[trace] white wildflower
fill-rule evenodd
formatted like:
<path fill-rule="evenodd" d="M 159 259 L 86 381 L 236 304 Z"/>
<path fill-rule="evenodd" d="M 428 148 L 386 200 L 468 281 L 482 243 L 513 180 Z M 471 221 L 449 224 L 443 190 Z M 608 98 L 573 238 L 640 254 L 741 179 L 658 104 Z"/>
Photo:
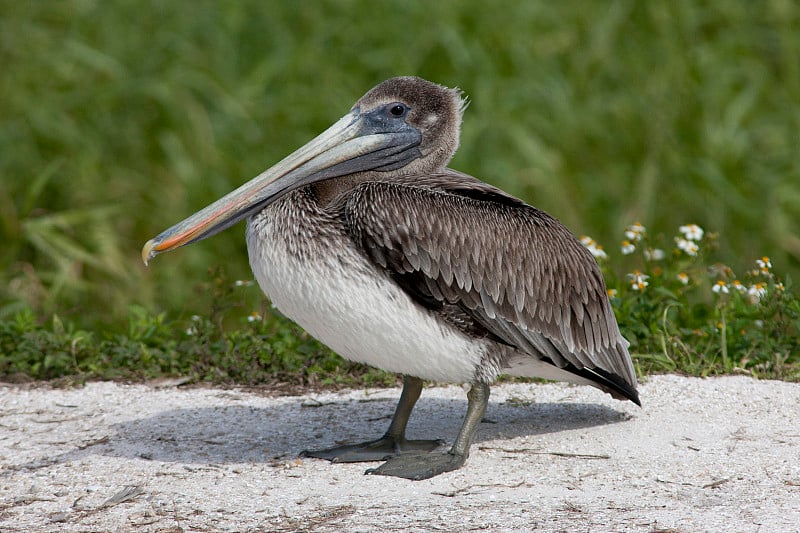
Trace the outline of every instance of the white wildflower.
<path fill-rule="evenodd" d="M 641 273 L 637 270 L 632 273 L 626 274 L 631 284 L 631 288 L 635 291 L 639 291 L 642 292 L 649 284 L 647 280 L 649 276 Z"/>
<path fill-rule="evenodd" d="M 765 256 L 760 259 L 757 259 L 756 262 L 757 265 L 761 274 L 765 275 L 769 274 L 770 270 L 772 267 L 771 262 L 769 257 Z"/>
<path fill-rule="evenodd" d="M 718 280 L 712 287 L 712 292 L 720 294 L 729 294 L 729 288 L 726 282 L 722 280 Z"/>
<path fill-rule="evenodd" d="M 676 237 L 675 241 L 678 248 L 688 255 L 692 256 L 696 256 L 699 250 L 698 245 L 693 241 L 678 237 Z"/>
<path fill-rule="evenodd" d="M 679 231 L 683 234 L 686 240 L 693 241 L 698 241 L 702 240 L 704 234 L 704 230 L 699 226 L 695 224 L 687 224 L 679 227 Z"/>
<path fill-rule="evenodd" d="M 645 260 L 646 259 L 649 261 L 656 261 L 664 259 L 666 253 L 662 249 L 654 248 L 649 248 L 644 251 Z"/>
<path fill-rule="evenodd" d="M 758 302 L 762 297 L 766 295 L 767 291 L 765 283 L 760 282 L 753 285 L 747 289 L 747 293 L 752 303 Z"/>
<path fill-rule="evenodd" d="M 643 236 L 646 232 L 646 228 L 640 223 L 637 222 L 633 224 L 628 226 L 625 231 L 625 235 L 627 239 L 633 242 L 637 242 L 641 240 Z"/>
<path fill-rule="evenodd" d="M 621 251 L 623 255 L 627 255 L 632 254 L 635 250 L 635 245 L 630 242 L 631 241 L 625 240 L 621 242 Z"/>
<path fill-rule="evenodd" d="M 581 243 L 586 247 L 595 258 L 602 259 L 607 259 L 608 256 L 601 245 L 600 245 L 593 239 L 585 235 L 580 238 Z"/>

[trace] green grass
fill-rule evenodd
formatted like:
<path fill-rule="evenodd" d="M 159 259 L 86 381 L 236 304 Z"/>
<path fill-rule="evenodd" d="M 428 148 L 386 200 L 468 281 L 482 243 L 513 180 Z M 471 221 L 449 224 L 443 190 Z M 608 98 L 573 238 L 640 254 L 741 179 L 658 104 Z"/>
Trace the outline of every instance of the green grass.
<path fill-rule="evenodd" d="M 207 313 L 179 320 L 136 306 L 129 307 L 127 329 L 120 334 L 88 332 L 55 316 L 46 324 L 39 324 L 31 310 L 18 312 L 10 319 L 0 320 L 0 378 L 14 381 L 57 380 L 71 383 L 94 379 L 140 380 L 182 375 L 190 381 L 250 385 L 279 382 L 291 386 L 344 386 L 396 384 L 397 376 L 345 361 L 272 309 L 252 281 L 230 280 L 221 268 L 211 269 L 198 290 L 209 295 L 212 303 Z M 789 281 L 775 275 L 770 260 L 738 277 L 728 266 L 711 262 L 716 236 L 707 236 L 698 242 L 698 253 L 692 256 L 668 246 L 661 260 L 646 254 L 661 240 L 642 233 L 633 253 L 625 257 L 620 253 L 600 261 L 608 280 L 613 304 L 622 332 L 631 342 L 631 351 L 639 374 L 673 372 L 704 376 L 732 373 L 800 381 L 800 301 Z M 614 276 L 611 262 L 617 267 L 634 267 L 621 279 Z"/>
<path fill-rule="evenodd" d="M 800 301 L 790 279 L 776 274 L 770 257 L 751 258 L 750 268 L 738 271 L 716 260 L 720 240 L 720 235 L 704 233 L 695 225 L 696 233 L 687 237 L 688 226 L 684 225 L 671 235 L 652 235 L 639 224 L 627 227 L 620 246 L 614 252 L 597 252 L 608 284 L 612 303 L 622 332 L 631 343 L 630 349 L 640 373 L 675 372 L 704 376 L 715 374 L 740 373 L 761 377 L 800 380 Z M 621 270 L 627 273 L 620 278 L 614 273 Z"/>
<path fill-rule="evenodd" d="M 137 306 L 129 307 L 127 329 L 119 333 L 85 331 L 54 316 L 47 324 L 39 324 L 31 311 L 20 311 L 11 319 L 0 321 L 0 378 L 13 381 L 48 380 L 77 383 L 92 379 L 144 380 L 168 377 L 185 377 L 190 381 L 250 385 L 272 383 L 294 386 L 331 387 L 356 384 L 387 385 L 396 383 L 396 376 L 342 360 L 295 325 L 281 316 L 265 303 L 258 311 L 249 311 L 245 319 L 237 311 L 250 303 L 258 289 L 252 284 L 231 282 L 220 268 L 210 272 L 202 288 L 211 295 L 213 304 L 206 316 L 195 315 L 186 320 L 168 320 L 164 313 L 156 314 Z M 238 322 L 224 327 L 234 317 Z"/>
<path fill-rule="evenodd" d="M 260 172 L 335 121 L 365 91 L 389 76 L 412 73 L 464 90 L 470 98 L 459 152 L 452 166 L 504 188 L 563 220 L 577 234 L 590 234 L 600 242 L 615 243 L 628 223 L 638 219 L 655 235 L 672 235 L 679 224 L 694 222 L 721 236 L 714 258 L 741 273 L 752 267 L 753 258 L 769 255 L 782 276 L 800 277 L 800 7 L 794 2 L 694 2 L 586 1 L 489 3 L 476 0 L 431 2 L 340 0 L 298 4 L 294 1 L 188 2 L 66 0 L 62 2 L 0 2 L 0 242 L 0 317 L 7 339 L 26 335 L 31 348 L 14 353 L 15 342 L 4 341 L 0 364 L 39 376 L 94 372 L 75 353 L 128 343 L 149 348 L 149 359 L 126 364 L 134 349 L 121 347 L 125 357 L 95 363 L 103 372 L 184 373 L 209 374 L 193 366 L 183 333 L 194 315 L 212 315 L 216 298 L 205 289 L 209 267 L 224 264 L 230 279 L 250 279 L 242 227 L 159 259 L 149 270 L 140 265 L 139 251 L 144 241 Z M 684 312 L 674 306 L 620 316 L 623 327 L 682 343 L 689 333 L 658 326 Z M 254 289 L 246 305 L 229 310 L 215 327 L 217 342 L 253 325 L 245 320 L 260 298 Z M 153 346 L 129 330 L 137 322 L 155 327 Z M 609 261 L 607 276 L 624 281 L 630 265 Z M 763 343 L 742 349 L 731 339 L 727 369 L 743 350 L 765 349 Z M 77 338 L 42 362 L 31 357 Z M 676 370 L 694 367 L 667 350 Z M 634 345 L 651 354 L 647 338 L 634 334 Z M 283 322 L 280 331 L 296 331 Z"/>

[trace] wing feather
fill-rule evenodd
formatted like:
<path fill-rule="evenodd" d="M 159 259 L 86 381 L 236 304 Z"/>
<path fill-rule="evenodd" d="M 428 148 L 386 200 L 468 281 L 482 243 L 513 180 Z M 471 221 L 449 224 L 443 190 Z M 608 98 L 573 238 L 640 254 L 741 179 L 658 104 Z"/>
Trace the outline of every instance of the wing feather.
<path fill-rule="evenodd" d="M 439 302 L 459 305 L 494 336 L 536 357 L 545 358 L 560 368 L 573 367 L 603 375 L 609 374 L 635 390 L 636 380 L 626 341 L 620 334 L 598 266 L 588 250 L 556 219 L 466 175 L 453 173 L 445 180 L 421 179 L 363 183 L 355 187 L 342 207 L 345 224 L 352 237 L 375 263 L 395 275 L 414 275 L 419 292 Z"/>

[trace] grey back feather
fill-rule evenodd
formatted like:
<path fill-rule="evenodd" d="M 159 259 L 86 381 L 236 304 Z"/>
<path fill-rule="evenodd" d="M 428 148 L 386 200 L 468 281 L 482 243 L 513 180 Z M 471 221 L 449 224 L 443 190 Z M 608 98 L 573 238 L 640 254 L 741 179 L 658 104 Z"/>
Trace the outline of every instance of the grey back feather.
<path fill-rule="evenodd" d="M 356 186 L 341 207 L 347 228 L 353 238 L 376 264 L 396 274 L 418 273 L 425 293 L 442 302 L 461 305 L 483 326 L 502 341 L 536 357 L 547 357 L 560 368 L 571 364 L 580 369 L 599 369 L 616 375 L 635 388 L 636 380 L 626 341 L 620 334 L 598 266 L 588 250 L 556 219 L 477 179 L 448 169 L 444 172 L 427 176 L 392 176 L 392 181 L 369 181 Z"/>

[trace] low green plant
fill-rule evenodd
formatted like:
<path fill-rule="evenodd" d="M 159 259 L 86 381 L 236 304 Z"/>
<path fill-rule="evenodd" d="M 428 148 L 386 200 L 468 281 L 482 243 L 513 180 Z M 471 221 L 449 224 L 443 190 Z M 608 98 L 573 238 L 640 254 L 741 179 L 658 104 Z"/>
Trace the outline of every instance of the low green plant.
<path fill-rule="evenodd" d="M 753 268 L 738 275 L 729 266 L 715 261 L 714 256 L 719 247 L 719 235 L 707 233 L 694 223 L 680 226 L 678 235 L 667 241 L 663 235 L 650 236 L 643 225 L 636 223 L 627 227 L 617 255 L 611 257 L 591 238 L 583 236 L 583 241 L 599 261 L 606 277 L 610 297 L 622 331 L 631 343 L 631 351 L 641 372 L 678 372 L 695 375 L 738 373 L 797 380 L 800 376 L 800 299 L 793 293 L 791 279 L 783 280 L 775 275 L 770 257 L 753 258 Z"/>
<path fill-rule="evenodd" d="M 210 295 L 211 307 L 207 315 L 168 320 L 165 313 L 154 313 L 140 306 L 129 306 L 127 329 L 123 332 L 101 334 L 82 330 L 54 315 L 46 322 L 39 323 L 30 308 L 19 311 L 9 319 L 0 320 L 0 379 L 15 381 L 44 380 L 64 380 L 71 383 L 94 379 L 144 380 L 167 377 L 187 377 L 189 381 L 249 385 L 279 382 L 287 386 L 337 387 L 356 384 L 385 385 L 395 383 L 397 378 L 390 374 L 343 360 L 280 314 L 266 301 L 252 281 L 230 281 L 221 267 L 209 270 L 209 278 L 195 289 Z"/>
<path fill-rule="evenodd" d="M 28 308 L 0 321 L 0 378 L 7 380 L 59 380 L 116 379 L 141 380 L 173 376 L 187 377 L 189 381 L 252 385 L 268 383 L 289 386 L 330 386 L 385 385 L 397 382 L 394 375 L 342 360 L 273 308 L 251 280 L 230 280 L 221 266 L 210 270 L 208 278 L 194 289 L 209 296 L 212 303 L 207 314 L 174 319 L 139 306 L 129 306 L 126 331 L 103 333 L 83 330 L 55 315 L 41 323 Z M 620 327 L 629 342 L 639 373 L 676 372 L 700 376 L 735 373 L 790 380 L 800 380 L 800 302 L 789 280 L 778 277 L 768 256 L 756 258 L 751 269 L 738 275 L 729 267 L 713 260 L 719 245 L 719 235 L 706 233 L 696 225 L 681 226 L 678 237 L 651 236 L 640 223 L 628 226 L 618 254 L 610 255 L 588 236 L 581 239 L 601 264 Z"/>

